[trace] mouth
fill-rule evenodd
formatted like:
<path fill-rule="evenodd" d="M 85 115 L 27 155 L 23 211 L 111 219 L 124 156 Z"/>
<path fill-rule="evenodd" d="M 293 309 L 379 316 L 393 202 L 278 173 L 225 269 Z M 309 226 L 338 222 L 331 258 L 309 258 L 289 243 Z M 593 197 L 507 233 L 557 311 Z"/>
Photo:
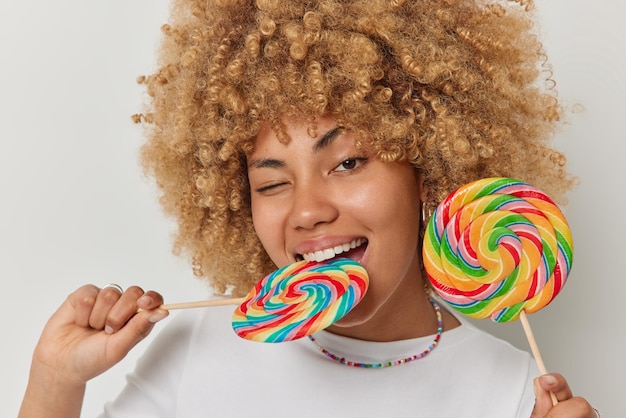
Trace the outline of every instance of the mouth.
<path fill-rule="evenodd" d="M 300 261 L 303 260 L 320 262 L 328 260 L 339 256 L 353 259 L 357 262 L 363 255 L 368 243 L 367 239 L 363 238 L 359 238 L 349 242 L 312 252 L 301 254 L 296 254 L 296 259 Z"/>

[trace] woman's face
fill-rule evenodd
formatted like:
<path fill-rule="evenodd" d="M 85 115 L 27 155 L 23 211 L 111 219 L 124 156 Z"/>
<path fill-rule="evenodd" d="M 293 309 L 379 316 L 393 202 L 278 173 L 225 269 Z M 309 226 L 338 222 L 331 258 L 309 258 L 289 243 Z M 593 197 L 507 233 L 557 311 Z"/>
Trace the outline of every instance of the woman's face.
<path fill-rule="evenodd" d="M 308 123 L 284 120 L 290 141 L 285 144 L 281 143 L 269 125 L 264 125 L 256 138 L 254 150 L 248 157 L 248 171 L 251 191 L 252 213 L 256 233 L 271 259 L 280 267 L 302 259 L 321 261 L 338 256 L 351 258 L 361 263 L 370 275 L 370 286 L 364 299 L 354 310 L 336 324 L 334 329 L 364 326 L 376 317 L 383 323 L 402 313 L 402 302 L 421 288 L 420 263 L 418 251 L 421 185 L 414 168 L 407 162 L 385 163 L 355 147 L 353 134 L 341 128 L 330 117 L 317 120 L 317 138 L 307 136 Z"/>

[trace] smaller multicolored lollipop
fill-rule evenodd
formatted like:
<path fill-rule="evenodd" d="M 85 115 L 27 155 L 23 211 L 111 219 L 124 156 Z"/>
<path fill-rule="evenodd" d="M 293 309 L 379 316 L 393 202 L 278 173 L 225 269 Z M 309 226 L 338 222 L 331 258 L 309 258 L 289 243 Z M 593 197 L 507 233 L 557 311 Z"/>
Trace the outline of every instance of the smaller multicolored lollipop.
<path fill-rule="evenodd" d="M 506 322 L 516 320 L 521 312 L 536 312 L 551 302 L 558 294 L 564 285 L 571 268 L 573 252 L 572 237 L 567 221 L 555 203 L 541 191 L 530 185 L 517 180 L 506 178 L 488 178 L 465 185 L 449 195 L 438 207 L 431 218 L 426 230 L 423 248 L 423 260 L 428 277 L 436 292 L 454 308 L 462 313 L 475 318 L 489 317 L 498 322 Z"/>
<path fill-rule="evenodd" d="M 298 339 L 314 333 L 329 326 L 344 316 L 363 298 L 369 283 L 368 275 L 364 268 L 352 259 L 341 258 L 320 262 L 300 261 L 281 268 L 259 281 L 235 311 L 232 320 L 232 327 L 239 336 L 245 339 L 262 342 L 280 342 Z"/>

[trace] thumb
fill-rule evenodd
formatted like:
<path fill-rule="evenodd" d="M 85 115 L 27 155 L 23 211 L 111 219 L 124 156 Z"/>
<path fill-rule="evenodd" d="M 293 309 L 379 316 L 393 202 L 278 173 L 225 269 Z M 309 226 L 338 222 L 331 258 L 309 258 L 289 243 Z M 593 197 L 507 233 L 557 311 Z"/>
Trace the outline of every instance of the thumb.
<path fill-rule="evenodd" d="M 535 378 L 533 382 L 534 389 L 535 395 L 535 404 L 530 418 L 542 418 L 546 416 L 553 406 L 551 397 L 550 392 L 542 388 L 539 381 L 540 378 Z"/>

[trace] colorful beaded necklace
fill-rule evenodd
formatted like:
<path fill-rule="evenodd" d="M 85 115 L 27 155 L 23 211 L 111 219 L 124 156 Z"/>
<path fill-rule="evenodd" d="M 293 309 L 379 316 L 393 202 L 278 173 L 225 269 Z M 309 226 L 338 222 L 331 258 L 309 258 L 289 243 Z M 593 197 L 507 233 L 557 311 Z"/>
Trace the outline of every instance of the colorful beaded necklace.
<path fill-rule="evenodd" d="M 409 357 L 392 361 L 377 363 L 365 363 L 349 361 L 343 357 L 340 357 L 330 352 L 319 344 L 313 336 L 309 335 L 309 339 L 314 343 L 321 352 L 329 358 L 341 364 L 348 366 L 364 368 L 384 368 L 403 364 L 423 358 L 437 346 L 440 340 L 443 330 L 443 323 L 441 311 L 439 305 L 434 300 L 430 299 L 430 302 L 435 310 L 437 318 L 437 333 L 433 341 L 427 349 L 420 353 Z"/>

